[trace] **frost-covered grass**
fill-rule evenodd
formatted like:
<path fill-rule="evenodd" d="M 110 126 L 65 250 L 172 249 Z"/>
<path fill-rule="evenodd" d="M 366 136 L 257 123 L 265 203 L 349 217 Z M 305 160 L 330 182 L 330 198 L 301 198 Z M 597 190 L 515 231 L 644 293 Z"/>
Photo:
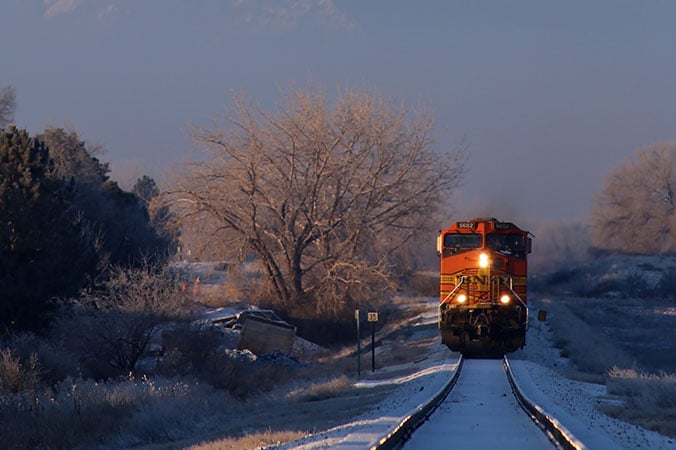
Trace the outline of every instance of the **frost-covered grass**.
<path fill-rule="evenodd" d="M 582 297 L 599 297 L 618 298 L 645 297 L 662 298 L 676 300 L 676 257 L 664 256 L 608 255 L 594 258 L 585 262 L 563 263 L 554 270 L 543 273 L 532 272 L 530 283 L 531 289 L 559 295 L 568 295 Z"/>
<path fill-rule="evenodd" d="M 653 374 L 633 369 L 624 369 L 615 367 L 608 373 L 607 386 L 608 393 L 615 395 L 622 399 L 622 405 L 607 404 L 602 407 L 605 412 L 613 416 L 633 423 L 668 436 L 676 438 L 676 373 L 666 374 L 668 373 Z"/>
<path fill-rule="evenodd" d="M 676 258 L 669 256 L 645 256 L 609 255 L 580 265 L 559 267 L 556 271 L 535 277 L 536 281 L 531 285 L 535 305 L 548 311 L 547 321 L 553 334 L 553 345 L 580 370 L 573 377 L 592 377 L 606 383 L 608 393 L 619 397 L 620 403 L 605 403 L 599 407 L 607 414 L 672 437 L 676 437 L 676 361 L 673 356 L 676 351 L 676 340 L 671 338 L 676 327 Z"/>
<path fill-rule="evenodd" d="M 569 358 L 580 371 L 603 376 L 612 366 L 630 366 L 634 364 L 634 359 L 618 346 L 616 340 L 604 333 L 597 324 L 588 322 L 575 313 L 580 309 L 586 308 L 585 299 L 573 298 L 543 298 L 537 302 L 548 314 L 548 322 L 553 332 L 554 338 L 553 345 L 560 350 L 561 356 Z"/>
<path fill-rule="evenodd" d="M 229 396 L 206 385 L 168 380 L 129 379 L 124 381 L 110 381 L 99 383 L 88 380 L 67 379 L 52 388 L 25 391 L 0 397 L 0 434 L 5 448 L 65 448 L 105 446 L 121 448 L 188 437 L 202 429 L 215 427 L 219 419 L 228 415 L 231 402 Z"/>

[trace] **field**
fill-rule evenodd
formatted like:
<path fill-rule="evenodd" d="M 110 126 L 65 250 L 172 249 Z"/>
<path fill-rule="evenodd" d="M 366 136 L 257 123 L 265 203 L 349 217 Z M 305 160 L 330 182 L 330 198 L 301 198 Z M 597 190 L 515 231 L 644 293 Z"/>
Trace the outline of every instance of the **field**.
<path fill-rule="evenodd" d="M 673 257 L 609 256 L 570 268 L 564 267 L 535 279 L 531 305 L 534 311 L 541 309 L 547 311 L 547 324 L 552 332 L 552 344 L 559 349 L 560 355 L 570 359 L 575 369 L 566 374 L 572 378 L 606 384 L 608 393 L 616 397 L 617 401 L 599 406 L 603 412 L 668 436 L 676 437 L 676 345 L 676 300 L 673 287 L 676 261 Z"/>

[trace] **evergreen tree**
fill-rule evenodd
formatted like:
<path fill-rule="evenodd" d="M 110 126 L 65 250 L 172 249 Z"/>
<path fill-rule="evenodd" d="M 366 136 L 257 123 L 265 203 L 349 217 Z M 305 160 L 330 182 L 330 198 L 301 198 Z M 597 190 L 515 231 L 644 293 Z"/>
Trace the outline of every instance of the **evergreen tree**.
<path fill-rule="evenodd" d="M 1 89 L 0 90 L 0 129 L 6 126 L 13 121 L 13 117 L 16 106 L 16 95 L 15 90 L 10 85 Z"/>
<path fill-rule="evenodd" d="M 147 202 L 136 193 L 125 192 L 116 182 L 109 179 L 108 174 L 110 170 L 108 164 L 100 162 L 92 153 L 96 153 L 96 149 L 90 150 L 75 132 L 57 128 L 49 128 L 41 135 L 48 147 L 50 154 L 54 160 L 54 174 L 65 182 L 73 190 L 73 206 L 78 212 L 90 230 L 96 234 L 101 250 L 99 265 L 101 270 L 108 265 L 138 266 L 148 259 L 154 260 L 167 254 L 169 242 L 155 230 L 149 216 Z M 148 177 L 148 183 L 157 189 L 153 180 Z"/>
<path fill-rule="evenodd" d="M 93 241 L 82 238 L 87 234 L 83 223 L 69 204 L 70 193 L 65 184 L 53 177 L 54 166 L 44 142 L 30 137 L 26 131 L 10 126 L 7 130 L 0 132 L 0 293 L 0 324 L 15 330 L 37 328 L 41 326 L 56 297 L 73 295 L 85 284 L 87 269 L 95 259 L 96 252 Z"/>
<path fill-rule="evenodd" d="M 151 200 L 158 196 L 160 192 L 154 179 L 144 174 L 143 177 L 138 179 L 133 188 L 132 192 L 143 201 L 146 206 L 150 205 Z"/>

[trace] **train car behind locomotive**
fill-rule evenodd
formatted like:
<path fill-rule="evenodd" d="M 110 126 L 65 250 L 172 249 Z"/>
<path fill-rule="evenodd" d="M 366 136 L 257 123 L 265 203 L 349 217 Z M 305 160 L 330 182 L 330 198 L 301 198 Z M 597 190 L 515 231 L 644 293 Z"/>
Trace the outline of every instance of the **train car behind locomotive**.
<path fill-rule="evenodd" d="M 509 222 L 501 222 L 494 218 L 477 218 L 468 221 L 458 222 L 441 231 L 437 239 L 437 251 L 440 258 L 440 288 L 439 327 L 443 343 L 453 350 L 471 356 L 497 356 L 514 351 L 524 346 L 528 322 L 527 292 L 527 255 L 531 250 L 531 239 L 528 232 Z"/>

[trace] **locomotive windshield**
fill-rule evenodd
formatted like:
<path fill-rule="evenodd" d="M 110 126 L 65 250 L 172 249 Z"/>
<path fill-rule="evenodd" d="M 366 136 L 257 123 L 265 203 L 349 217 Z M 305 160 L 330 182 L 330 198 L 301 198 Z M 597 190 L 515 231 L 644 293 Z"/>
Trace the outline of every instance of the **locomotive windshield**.
<path fill-rule="evenodd" d="M 525 236 L 514 234 L 488 234 L 486 237 L 486 245 L 487 247 L 499 252 L 510 254 L 517 256 L 522 256 L 525 254 L 526 246 L 526 241 Z"/>
<path fill-rule="evenodd" d="M 449 233 L 444 236 L 444 247 L 454 249 L 455 251 L 482 248 L 482 236 L 479 234 L 457 233 Z"/>

